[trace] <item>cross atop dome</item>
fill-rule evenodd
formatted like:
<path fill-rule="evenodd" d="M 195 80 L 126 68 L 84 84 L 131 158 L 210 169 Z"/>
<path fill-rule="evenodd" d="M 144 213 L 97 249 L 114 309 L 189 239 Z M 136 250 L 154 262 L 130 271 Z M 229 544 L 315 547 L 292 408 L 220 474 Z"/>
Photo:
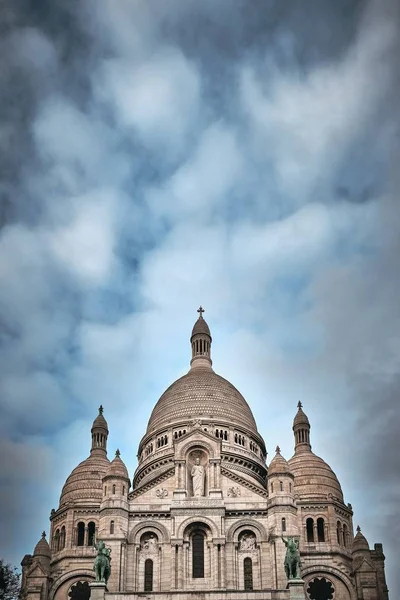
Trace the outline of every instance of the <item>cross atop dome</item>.
<path fill-rule="evenodd" d="M 199 314 L 199 318 L 203 318 L 203 314 L 205 311 L 201 305 L 200 305 L 199 309 L 197 311 Z"/>

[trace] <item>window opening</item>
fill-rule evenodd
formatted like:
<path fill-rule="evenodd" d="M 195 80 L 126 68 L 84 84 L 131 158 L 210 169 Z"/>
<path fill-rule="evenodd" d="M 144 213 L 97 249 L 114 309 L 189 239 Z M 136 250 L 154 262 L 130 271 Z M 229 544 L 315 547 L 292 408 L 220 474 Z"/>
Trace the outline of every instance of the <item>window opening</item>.
<path fill-rule="evenodd" d="M 192 574 L 193 578 L 204 578 L 204 535 L 200 532 L 195 532 L 192 538 Z"/>
<path fill-rule="evenodd" d="M 253 590 L 253 580 L 252 563 L 252 559 L 248 557 L 247 556 L 244 560 L 244 589 L 247 590 Z"/>
<path fill-rule="evenodd" d="M 150 559 L 146 559 L 145 563 L 144 584 L 144 591 L 149 592 L 153 591 L 153 561 Z"/>
<path fill-rule="evenodd" d="M 307 542 L 314 542 L 314 523 L 312 518 L 308 518 L 306 522 L 307 538 Z"/>

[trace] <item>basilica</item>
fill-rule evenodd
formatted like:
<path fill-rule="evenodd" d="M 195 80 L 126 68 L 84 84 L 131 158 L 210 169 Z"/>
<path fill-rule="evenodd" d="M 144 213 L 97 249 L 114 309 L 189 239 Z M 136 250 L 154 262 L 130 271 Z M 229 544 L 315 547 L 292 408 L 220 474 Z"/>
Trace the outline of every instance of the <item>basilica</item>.
<path fill-rule="evenodd" d="M 72 470 L 62 489 L 58 508 L 51 511 L 49 536 L 43 533 L 33 552 L 22 559 L 22 599 L 28 600 L 135 600 L 139 598 L 173 600 L 388 600 L 382 544 L 376 543 L 372 550 L 358 526 L 354 536 L 352 505 L 345 503 L 341 486 L 334 472 L 325 461 L 312 451 L 309 420 L 300 402 L 293 420 L 294 455 L 286 461 L 278 446 L 268 466 L 266 445 L 259 432 L 249 404 L 232 384 L 214 371 L 211 358 L 211 334 L 201 307 L 190 338 L 191 358 L 189 371 L 167 388 L 154 407 L 138 450 L 138 465 L 131 479 L 118 449 L 110 461 L 107 452 L 108 425 L 101 406 L 92 426 L 90 455 Z M 111 567 L 108 582 L 96 582 L 93 567 L 100 545 L 107 550 Z M 298 574 L 286 570 L 289 544 L 297 549 L 299 561 Z"/>

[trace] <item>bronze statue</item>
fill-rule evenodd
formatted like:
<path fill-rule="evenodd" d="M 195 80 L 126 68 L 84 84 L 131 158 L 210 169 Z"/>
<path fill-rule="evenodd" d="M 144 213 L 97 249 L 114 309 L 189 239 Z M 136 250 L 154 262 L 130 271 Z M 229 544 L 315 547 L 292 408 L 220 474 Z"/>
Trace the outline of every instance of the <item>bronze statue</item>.
<path fill-rule="evenodd" d="M 106 585 L 111 573 L 111 568 L 110 564 L 111 560 L 111 549 L 105 547 L 104 541 L 100 540 L 95 546 L 97 550 L 97 555 L 95 559 L 93 569 L 95 573 L 97 582 L 104 582 Z"/>
<path fill-rule="evenodd" d="M 286 540 L 281 536 L 284 543 L 286 547 L 286 553 L 284 563 L 285 570 L 287 579 L 300 579 L 300 568 L 301 564 L 300 559 L 300 555 L 298 547 L 298 542 L 292 537 L 290 537 Z"/>

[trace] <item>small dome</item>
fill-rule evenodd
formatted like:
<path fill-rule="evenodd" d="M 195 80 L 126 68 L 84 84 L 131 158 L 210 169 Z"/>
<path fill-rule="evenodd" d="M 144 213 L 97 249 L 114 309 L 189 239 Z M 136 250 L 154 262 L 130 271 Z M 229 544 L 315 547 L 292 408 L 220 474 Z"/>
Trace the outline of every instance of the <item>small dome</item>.
<path fill-rule="evenodd" d="M 293 428 L 294 428 L 299 425 L 305 425 L 310 426 L 309 420 L 307 416 L 303 411 L 301 402 L 299 402 L 298 405 L 298 411 L 296 415 L 295 416 L 293 423 Z"/>
<path fill-rule="evenodd" d="M 352 553 L 354 554 L 360 551 L 368 551 L 369 553 L 369 545 L 367 540 L 364 535 L 363 535 L 359 526 L 357 526 L 357 532 L 354 538 L 352 548 Z"/>
<path fill-rule="evenodd" d="M 39 541 L 35 546 L 33 555 L 38 557 L 42 557 L 51 558 L 51 551 L 48 543 L 46 539 L 46 533 L 44 532 L 43 531 L 41 539 Z"/>
<path fill-rule="evenodd" d="M 191 338 L 195 335 L 198 334 L 205 334 L 211 337 L 209 326 L 202 316 L 200 316 L 195 323 L 192 331 Z"/>
<path fill-rule="evenodd" d="M 105 453 L 93 453 L 85 460 L 78 465 L 72 472 L 66 481 L 63 487 L 60 498 L 60 506 L 69 501 L 75 502 L 84 500 L 93 503 L 100 504 L 102 497 L 102 480 L 110 463 Z"/>
<path fill-rule="evenodd" d="M 282 475 L 286 474 L 292 476 L 289 465 L 285 458 L 280 454 L 280 449 L 278 445 L 276 449 L 276 454 L 272 460 L 268 468 L 268 476 L 275 475 Z"/>
<path fill-rule="evenodd" d="M 104 478 L 113 477 L 118 477 L 123 478 L 129 480 L 128 472 L 125 464 L 120 457 L 120 453 L 117 449 L 115 457 L 109 465 L 105 474 Z"/>
<path fill-rule="evenodd" d="M 343 493 L 339 482 L 334 472 L 325 461 L 316 455 L 311 450 L 306 452 L 295 454 L 288 462 L 289 467 L 295 477 L 294 482 L 294 492 L 300 496 L 305 498 L 327 496 L 330 494 L 338 498 L 343 502 Z"/>

